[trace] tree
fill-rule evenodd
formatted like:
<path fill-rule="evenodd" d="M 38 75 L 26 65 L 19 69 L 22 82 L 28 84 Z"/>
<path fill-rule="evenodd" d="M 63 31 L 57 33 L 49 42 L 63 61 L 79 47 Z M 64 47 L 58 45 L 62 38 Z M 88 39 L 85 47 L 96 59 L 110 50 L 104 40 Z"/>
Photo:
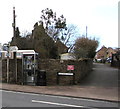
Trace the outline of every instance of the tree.
<path fill-rule="evenodd" d="M 23 32 L 22 30 L 21 37 L 27 37 L 31 35 L 31 32 L 30 32 L 26 30 L 24 30 Z"/>
<path fill-rule="evenodd" d="M 15 37 L 20 37 L 20 32 L 18 26 L 15 31 Z"/>
<path fill-rule="evenodd" d="M 57 16 L 56 12 L 53 12 L 53 10 L 48 8 L 45 9 L 41 11 L 42 13 L 40 21 L 40 23 L 42 22 L 43 24 L 47 34 L 51 37 L 52 37 L 55 42 L 57 41 L 61 41 L 64 45 L 68 47 L 69 51 L 71 51 L 72 50 L 74 41 L 72 40 L 76 40 L 74 39 L 78 36 L 77 27 L 75 25 L 71 24 L 67 25 L 66 22 L 66 18 L 62 15 L 58 17 Z"/>
<path fill-rule="evenodd" d="M 61 40 L 63 44 L 67 46 L 69 50 L 69 52 L 71 52 L 75 42 L 74 43 L 75 40 L 79 35 L 77 28 L 78 27 L 72 24 L 68 24 L 70 25 L 67 25 L 67 29 L 63 31 L 62 32 L 62 40 Z"/>
<path fill-rule="evenodd" d="M 40 58 L 57 58 L 58 57 L 57 46 L 56 47 L 55 43 L 51 37 L 47 35 L 47 32 L 46 34 L 45 30 L 43 26 L 43 23 L 38 24 L 37 22 L 34 26 L 34 29 L 32 35 L 33 39 L 32 37 L 33 46 L 34 50 L 40 54 Z"/>
<path fill-rule="evenodd" d="M 57 58 L 58 56 L 58 50 L 56 45 L 52 38 L 50 36 L 49 37 L 45 31 L 44 26 L 43 28 L 43 23 L 38 24 L 38 23 L 39 22 L 35 23 L 34 28 L 31 35 L 30 33 L 29 35 L 29 33 L 25 31 L 25 33 L 21 34 L 24 36 L 22 37 L 20 36 L 20 32 L 18 30 L 20 29 L 17 29 L 16 33 L 16 37 L 13 37 L 11 43 L 11 45 L 15 45 L 16 46 L 20 49 L 25 50 L 30 49 L 28 50 L 32 49 L 36 51 L 36 52 L 40 54 L 40 58 Z"/>
<path fill-rule="evenodd" d="M 53 12 L 52 9 L 47 8 L 41 11 L 42 13 L 40 22 L 42 22 L 46 31 L 48 35 L 52 37 L 54 41 L 61 40 L 62 40 L 62 37 L 59 37 L 62 30 L 66 29 L 66 20 L 62 14 L 61 16 L 57 18 L 56 13 L 57 12 Z"/>
<path fill-rule="evenodd" d="M 15 36 L 13 37 L 11 42 L 10 43 L 11 46 L 17 46 L 20 50 L 33 49 L 29 40 L 28 41 L 26 37 L 28 36 L 26 36 L 22 37 L 20 34 L 19 28 L 17 27 L 15 32 Z M 27 35 L 27 34 L 26 33 L 26 35 Z"/>
<path fill-rule="evenodd" d="M 96 52 L 95 52 L 98 46 L 99 42 L 94 38 L 93 39 L 86 37 L 79 37 L 75 42 L 74 52 L 77 59 L 82 58 L 94 58 Z"/>

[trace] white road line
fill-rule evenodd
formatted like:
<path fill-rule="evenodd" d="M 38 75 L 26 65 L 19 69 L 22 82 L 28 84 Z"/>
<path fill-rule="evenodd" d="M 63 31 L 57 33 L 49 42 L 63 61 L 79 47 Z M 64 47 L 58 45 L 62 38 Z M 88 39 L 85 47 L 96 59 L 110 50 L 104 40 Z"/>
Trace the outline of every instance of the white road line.
<path fill-rule="evenodd" d="M 108 102 L 106 101 L 100 101 L 102 100 L 98 101 L 100 100 L 95 100 L 82 98 L 77 98 L 69 97 L 59 96 L 55 95 L 54 97 L 54 95 L 50 95 L 40 94 L 36 94 L 32 93 L 22 92 L 10 91 L 4 90 L 0 90 L 0 91 L 5 92 L 9 92 L 13 93 L 24 94 L 36 96 L 44 96 L 56 98 L 70 99 L 72 100 L 72 99 L 80 101 L 78 100 L 81 100 L 91 102 Z"/>
<path fill-rule="evenodd" d="M 58 103 L 45 101 L 32 100 L 33 103 L 40 103 L 49 104 L 62 106 L 73 107 L 80 107 L 86 109 L 91 109 L 90 107 L 83 106 L 81 105 L 82 106 L 78 105 L 66 104 Z M 92 109 L 96 109 L 97 109 L 99 108 L 94 108 L 92 107 Z"/>
<path fill-rule="evenodd" d="M 74 107 L 82 107 L 83 109 L 84 106 L 73 105 L 69 104 L 64 104 L 60 103 L 50 102 L 44 101 L 32 100 L 33 103 L 41 103 L 48 104 L 57 105 L 61 106 L 59 105 L 63 106 Z"/>

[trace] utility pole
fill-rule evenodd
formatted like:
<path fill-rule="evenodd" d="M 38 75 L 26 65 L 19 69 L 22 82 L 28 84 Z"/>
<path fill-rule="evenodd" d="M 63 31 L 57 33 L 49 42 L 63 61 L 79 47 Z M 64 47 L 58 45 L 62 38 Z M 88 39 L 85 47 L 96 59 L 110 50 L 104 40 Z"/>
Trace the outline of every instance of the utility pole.
<path fill-rule="evenodd" d="M 87 25 L 86 27 L 86 39 L 87 37 Z"/>
<path fill-rule="evenodd" d="M 15 40 L 15 45 L 16 43 L 16 18 L 15 11 L 15 7 L 13 7 L 13 21 L 12 25 L 13 29 L 13 36 Z M 14 56 L 15 64 L 15 68 L 16 80 L 16 84 L 17 82 L 17 53 L 15 51 Z"/>
<path fill-rule="evenodd" d="M 16 18 L 15 11 L 15 7 L 13 7 L 13 21 L 12 25 L 13 29 L 13 37 L 17 36 L 15 35 L 16 27 Z"/>

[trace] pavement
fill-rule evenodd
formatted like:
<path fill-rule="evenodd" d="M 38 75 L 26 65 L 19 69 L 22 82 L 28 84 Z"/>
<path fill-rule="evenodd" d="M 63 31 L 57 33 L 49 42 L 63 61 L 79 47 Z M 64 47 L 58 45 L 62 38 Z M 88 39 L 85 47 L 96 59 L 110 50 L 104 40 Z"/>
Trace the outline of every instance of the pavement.
<path fill-rule="evenodd" d="M 74 85 L 70 86 L 35 86 L 19 85 L 13 84 L 1 83 L 0 86 L 1 89 L 4 90 L 16 91 L 25 92 L 33 93 L 42 94 L 52 95 L 59 96 L 66 96 L 73 97 L 82 98 L 91 99 L 98 100 L 102 100 L 114 102 L 120 101 L 118 99 L 118 88 L 116 87 L 107 87 L 87 86 Z"/>
<path fill-rule="evenodd" d="M 60 96 L 65 96 L 81 98 L 92 99 L 100 100 L 113 101 L 120 101 L 118 98 L 118 84 L 115 83 L 118 83 L 117 79 L 118 71 L 116 69 L 112 68 L 109 66 L 101 64 L 95 64 L 93 68 L 94 69 L 92 73 L 85 79 L 84 80 L 82 84 L 82 81 L 80 85 L 58 86 L 60 85 L 52 86 L 36 86 L 18 85 L 14 84 L 0 83 L 0 89 L 14 91 L 27 92 L 41 94 L 53 95 Z"/>

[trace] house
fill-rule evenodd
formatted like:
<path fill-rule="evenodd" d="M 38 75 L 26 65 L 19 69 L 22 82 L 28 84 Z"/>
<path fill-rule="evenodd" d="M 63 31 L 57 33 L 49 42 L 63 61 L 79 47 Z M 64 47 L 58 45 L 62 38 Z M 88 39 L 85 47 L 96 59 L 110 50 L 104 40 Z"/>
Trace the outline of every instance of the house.
<path fill-rule="evenodd" d="M 56 43 L 55 43 L 58 48 L 58 54 L 67 53 L 68 51 L 68 47 L 60 41 L 56 41 Z"/>
<path fill-rule="evenodd" d="M 117 51 L 112 48 L 110 47 L 109 46 L 106 52 L 106 57 L 109 58 L 113 56 L 111 55 L 117 53 L 115 52 Z"/>
<path fill-rule="evenodd" d="M 116 50 L 110 47 L 106 48 L 108 47 L 102 46 L 103 47 L 99 50 L 97 52 L 95 56 L 95 59 L 99 60 L 103 59 L 112 58 L 112 55 L 116 53 Z"/>
<path fill-rule="evenodd" d="M 111 65 L 112 67 L 116 67 L 120 69 L 120 48 L 117 48 L 116 51 L 116 53 L 112 55 L 112 60 Z"/>
<path fill-rule="evenodd" d="M 99 50 L 97 52 L 95 56 L 95 59 L 105 59 L 106 58 L 106 54 L 107 48 L 105 46 L 101 46 L 103 47 Z"/>
<path fill-rule="evenodd" d="M 61 54 L 60 57 L 61 60 L 75 60 L 76 59 L 74 55 L 75 54 L 69 53 L 63 53 L 65 54 Z"/>

